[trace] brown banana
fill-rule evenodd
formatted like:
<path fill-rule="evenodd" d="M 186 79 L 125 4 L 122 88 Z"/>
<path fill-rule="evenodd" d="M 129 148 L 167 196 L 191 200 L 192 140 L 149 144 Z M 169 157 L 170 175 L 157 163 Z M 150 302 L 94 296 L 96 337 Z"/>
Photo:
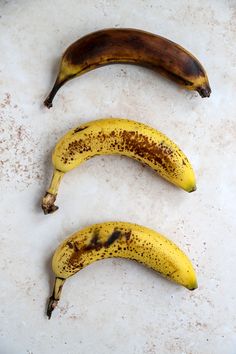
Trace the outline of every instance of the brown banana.
<path fill-rule="evenodd" d="M 116 63 L 123 63 L 134 64 L 150 68 L 175 82 L 181 86 L 189 90 L 195 90 L 199 93 L 201 97 L 210 97 L 211 90 L 205 70 L 199 61 L 189 52 L 179 45 L 163 37 L 151 33 L 136 29 L 131 29 L 113 28 L 111 29 L 105 29 L 91 33 L 81 38 L 69 46 L 66 50 L 62 58 L 58 75 L 54 85 L 44 103 L 48 108 L 52 107 L 52 102 L 58 90 L 68 81 L 87 72 L 105 65 Z"/>

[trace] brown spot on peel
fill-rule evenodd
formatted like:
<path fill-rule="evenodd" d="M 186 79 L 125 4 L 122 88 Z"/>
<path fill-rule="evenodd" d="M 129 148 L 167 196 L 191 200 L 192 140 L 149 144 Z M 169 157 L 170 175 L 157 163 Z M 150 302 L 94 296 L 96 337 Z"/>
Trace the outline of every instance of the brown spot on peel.
<path fill-rule="evenodd" d="M 170 166 L 170 157 L 174 154 L 171 148 L 163 144 L 158 144 L 150 139 L 149 137 L 136 131 L 130 131 L 124 130 L 119 132 L 119 136 L 116 142 L 115 132 L 111 132 L 111 134 L 107 135 L 103 133 L 97 135 L 96 138 L 98 140 L 98 144 L 101 145 L 104 141 L 108 143 L 111 137 L 115 140 L 110 143 L 109 149 L 114 152 L 122 155 L 123 152 L 128 151 L 132 153 L 134 158 L 138 160 L 142 160 L 144 158 L 152 163 L 156 165 L 158 164 L 162 166 L 163 169 L 167 171 Z M 88 139 L 77 139 L 69 143 L 67 150 L 61 157 L 62 162 L 66 164 L 77 154 L 82 154 L 85 152 L 91 151 L 91 145 L 89 137 Z M 91 156 L 99 155 L 99 151 L 98 153 Z"/>
<path fill-rule="evenodd" d="M 113 244 L 116 240 L 123 236 L 125 236 L 126 240 L 130 240 L 129 239 L 131 235 L 131 231 L 129 232 L 124 233 L 123 234 L 121 230 L 114 230 L 112 233 L 105 242 L 101 242 L 99 238 L 99 231 L 95 229 L 95 232 L 89 244 L 80 248 L 78 246 L 76 251 L 75 248 L 75 243 L 73 243 L 74 251 L 71 255 L 69 261 L 70 266 L 77 265 L 78 265 L 79 261 L 80 255 L 87 251 L 88 252 L 94 250 L 99 251 L 102 247 L 109 248 L 109 246 Z M 69 249 L 70 248 L 72 246 L 68 245 Z"/>
<path fill-rule="evenodd" d="M 68 247 L 72 249 L 73 248 L 73 244 L 71 242 L 67 242 Z"/>
<path fill-rule="evenodd" d="M 126 239 L 126 241 L 130 241 L 129 240 L 132 234 L 131 230 L 126 232 L 125 231 L 124 235 Z"/>
<path fill-rule="evenodd" d="M 118 239 L 121 235 L 121 231 L 117 230 L 114 230 L 113 232 L 104 244 L 105 247 L 108 247 Z"/>
<path fill-rule="evenodd" d="M 86 126 L 84 127 L 79 127 L 74 130 L 74 134 L 84 130 L 88 127 Z"/>
<path fill-rule="evenodd" d="M 139 134 L 137 132 L 123 131 L 121 133 L 123 141 L 123 146 L 124 144 L 123 150 L 127 149 L 132 152 L 139 157 L 148 159 L 152 163 L 161 165 L 164 170 L 168 169 L 169 158 L 167 157 L 174 152 L 169 148 L 162 145 L 157 145 L 154 141 L 150 141 L 148 137 L 142 134 Z M 138 134 L 138 138 L 137 137 Z"/>
<path fill-rule="evenodd" d="M 89 245 L 85 247 L 85 250 L 93 250 L 91 249 L 99 250 L 103 245 L 99 240 L 99 231 L 97 230 L 95 230 L 94 234 L 91 240 Z"/>

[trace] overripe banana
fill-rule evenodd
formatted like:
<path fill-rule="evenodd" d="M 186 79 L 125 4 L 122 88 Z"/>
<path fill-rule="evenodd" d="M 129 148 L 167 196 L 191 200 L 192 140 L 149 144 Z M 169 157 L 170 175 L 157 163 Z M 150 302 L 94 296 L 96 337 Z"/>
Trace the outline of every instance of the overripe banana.
<path fill-rule="evenodd" d="M 43 103 L 50 109 L 54 97 L 59 89 L 69 80 L 99 67 L 114 63 L 123 63 L 134 64 L 150 68 L 175 82 L 186 89 L 195 90 L 199 93 L 201 97 L 209 97 L 211 92 L 206 72 L 200 62 L 189 52 L 177 44 L 163 37 L 147 32 L 141 30 L 133 29 L 111 28 L 113 29 L 104 29 L 87 35 L 81 38 L 69 46 L 63 54 L 58 75 L 54 85 L 50 93 Z"/>
<path fill-rule="evenodd" d="M 52 295 L 49 300 L 47 311 L 49 319 L 60 298 L 62 288 L 67 278 L 68 278 L 90 264 L 101 259 L 116 257 L 126 258 L 137 261 L 158 272 L 165 277 L 191 290 L 197 289 L 197 281 L 195 272 L 191 263 L 187 256 L 174 243 L 158 233 L 145 227 L 134 224 L 123 222 L 105 222 L 107 223 L 96 224 L 77 232 L 62 242 L 55 252 L 52 261 L 52 268 L 55 275 L 56 276 Z"/>
<path fill-rule="evenodd" d="M 42 202 L 42 207 L 45 214 L 51 213 L 58 209 L 54 204 L 57 195 L 60 182 L 64 174 L 78 166 L 83 162 L 96 155 L 109 154 L 118 154 L 127 156 L 135 159 L 147 165 L 156 171 L 164 178 L 175 185 L 189 192 L 195 191 L 196 187 L 194 172 L 187 158 L 181 150 L 168 138 L 160 132 L 144 124 L 125 119 L 103 119 L 89 122 L 69 131 L 65 136 L 60 139 L 55 148 L 52 156 L 52 160 L 54 167 L 53 177 L 50 186 L 45 195 Z"/>

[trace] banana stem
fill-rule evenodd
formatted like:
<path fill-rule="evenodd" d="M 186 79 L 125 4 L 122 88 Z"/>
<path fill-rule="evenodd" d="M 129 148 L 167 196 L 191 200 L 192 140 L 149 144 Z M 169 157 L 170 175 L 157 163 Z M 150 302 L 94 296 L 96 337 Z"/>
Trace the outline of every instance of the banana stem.
<path fill-rule="evenodd" d="M 45 98 L 44 104 L 47 108 L 51 108 L 52 106 L 52 102 L 57 92 L 60 88 L 67 80 L 63 80 L 61 81 L 57 78 L 49 94 L 46 99 Z"/>
<path fill-rule="evenodd" d="M 51 317 L 51 315 L 56 306 L 57 306 L 58 302 L 60 299 L 62 288 L 64 284 L 66 279 L 56 277 L 55 280 L 52 296 L 49 299 L 47 310 L 47 315 L 49 320 Z"/>
<path fill-rule="evenodd" d="M 59 208 L 53 203 L 55 203 L 57 195 L 61 180 L 64 174 L 64 173 L 60 171 L 55 169 L 53 175 L 50 186 L 42 200 L 42 208 L 44 212 L 45 216 L 46 214 L 50 214 L 56 211 Z"/>

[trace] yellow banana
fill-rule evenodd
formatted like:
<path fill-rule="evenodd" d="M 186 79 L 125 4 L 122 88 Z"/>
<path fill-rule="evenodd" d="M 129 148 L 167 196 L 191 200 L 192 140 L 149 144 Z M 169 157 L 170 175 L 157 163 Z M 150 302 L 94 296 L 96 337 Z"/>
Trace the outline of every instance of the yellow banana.
<path fill-rule="evenodd" d="M 125 119 L 103 119 L 89 122 L 69 131 L 65 136 L 60 139 L 55 148 L 52 156 L 52 160 L 54 167 L 53 177 L 50 186 L 45 195 L 42 202 L 42 207 L 45 214 L 51 213 L 59 208 L 54 205 L 61 180 L 64 174 L 78 166 L 83 162 L 96 155 L 109 154 L 118 154 L 127 156 L 135 159 L 147 165 L 157 172 L 164 178 L 175 185 L 189 192 L 196 190 L 195 176 L 192 168 L 187 158 L 181 150 L 168 138 L 160 132 L 144 124 Z"/>
<path fill-rule="evenodd" d="M 68 47 L 62 57 L 60 68 L 56 81 L 50 93 L 44 103 L 49 109 L 52 105 L 53 99 L 57 92 L 66 82 L 87 72 L 102 66 L 114 63 L 125 63 L 134 64 L 150 68 L 187 89 L 198 91 L 201 97 L 209 97 L 211 91 L 206 72 L 200 62 L 189 52 L 179 45 L 165 38 L 158 35 L 140 30 L 127 28 L 112 28 L 110 29 L 104 29 L 84 36 Z"/>
<path fill-rule="evenodd" d="M 126 258 L 137 261 L 158 272 L 165 277 L 191 290 L 197 289 L 197 281 L 195 272 L 189 259 L 174 243 L 158 233 L 145 227 L 134 224 L 123 222 L 107 222 L 105 223 L 95 224 L 77 232 L 63 241 L 54 253 L 52 261 L 52 269 L 55 275 L 55 281 L 52 295 L 49 300 L 47 311 L 49 319 L 60 298 L 62 288 L 67 278 L 68 278 L 90 264 L 101 259 L 116 257 Z"/>

